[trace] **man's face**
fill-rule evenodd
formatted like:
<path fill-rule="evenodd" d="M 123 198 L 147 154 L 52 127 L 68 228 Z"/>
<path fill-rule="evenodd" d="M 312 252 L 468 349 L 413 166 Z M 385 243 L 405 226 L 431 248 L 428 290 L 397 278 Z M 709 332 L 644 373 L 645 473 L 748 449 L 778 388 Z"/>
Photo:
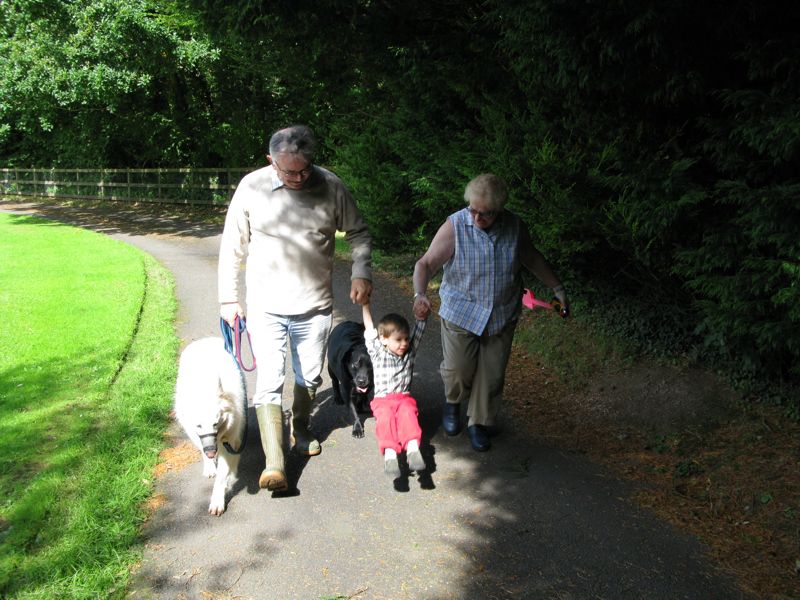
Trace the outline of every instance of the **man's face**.
<path fill-rule="evenodd" d="M 295 190 L 303 189 L 312 172 L 312 164 L 300 155 L 294 154 L 279 154 L 276 157 L 269 156 L 270 162 L 275 168 L 281 180 L 287 188 Z"/>

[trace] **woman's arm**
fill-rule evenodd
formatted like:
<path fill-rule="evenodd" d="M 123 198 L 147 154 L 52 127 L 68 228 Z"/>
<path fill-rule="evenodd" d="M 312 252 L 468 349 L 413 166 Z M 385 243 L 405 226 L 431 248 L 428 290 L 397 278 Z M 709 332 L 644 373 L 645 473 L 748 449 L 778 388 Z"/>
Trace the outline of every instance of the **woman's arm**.
<path fill-rule="evenodd" d="M 431 312 L 431 303 L 425 294 L 429 283 L 431 279 L 453 255 L 455 250 L 455 234 L 452 222 L 448 219 L 441 226 L 434 237 L 427 251 L 416 263 L 413 276 L 413 285 L 415 294 L 413 310 L 416 320 L 422 320 L 427 319 Z"/>
<path fill-rule="evenodd" d="M 521 264 L 535 275 L 545 285 L 552 288 L 554 294 L 558 299 L 562 306 L 562 316 L 569 316 L 569 304 L 564 287 L 560 280 L 544 257 L 534 246 L 526 229 L 521 225 L 519 252 Z"/>

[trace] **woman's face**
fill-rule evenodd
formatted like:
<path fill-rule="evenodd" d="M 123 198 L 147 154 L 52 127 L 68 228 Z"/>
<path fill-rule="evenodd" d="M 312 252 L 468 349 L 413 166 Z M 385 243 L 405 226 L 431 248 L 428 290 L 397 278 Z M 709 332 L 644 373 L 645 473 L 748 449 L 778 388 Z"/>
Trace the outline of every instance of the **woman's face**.
<path fill-rule="evenodd" d="M 490 204 L 482 198 L 470 200 L 468 210 L 472 218 L 474 225 L 483 230 L 490 228 L 495 222 L 500 211 L 491 209 L 489 208 Z"/>

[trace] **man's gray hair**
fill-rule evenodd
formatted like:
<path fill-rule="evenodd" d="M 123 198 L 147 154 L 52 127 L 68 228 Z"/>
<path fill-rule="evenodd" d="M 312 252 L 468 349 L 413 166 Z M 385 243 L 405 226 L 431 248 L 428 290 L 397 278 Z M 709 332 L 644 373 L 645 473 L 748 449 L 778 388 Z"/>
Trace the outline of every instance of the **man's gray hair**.
<path fill-rule="evenodd" d="M 479 199 L 488 205 L 485 207 L 490 210 L 501 210 L 504 206 L 508 198 L 508 191 L 505 182 L 499 177 L 491 173 L 485 173 L 477 176 L 468 183 L 465 189 L 464 198 L 467 203 Z"/>
<path fill-rule="evenodd" d="M 269 143 L 269 155 L 274 156 L 281 154 L 291 154 L 303 156 L 310 164 L 314 161 L 316 149 L 316 139 L 312 131 L 309 127 L 302 125 L 293 125 L 275 132 L 272 136 Z"/>

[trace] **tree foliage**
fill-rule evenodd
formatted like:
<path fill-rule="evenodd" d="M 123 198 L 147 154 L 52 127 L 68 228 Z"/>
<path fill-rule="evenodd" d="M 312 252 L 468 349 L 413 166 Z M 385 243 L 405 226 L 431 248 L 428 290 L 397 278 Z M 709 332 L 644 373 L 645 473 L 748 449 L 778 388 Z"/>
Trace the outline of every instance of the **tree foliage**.
<path fill-rule="evenodd" d="M 55 166 L 151 166 L 161 164 L 202 166 L 221 159 L 220 152 L 226 150 L 241 161 L 253 157 L 237 156 L 235 149 L 241 147 L 240 132 L 234 133 L 219 116 L 219 88 L 216 70 L 221 55 L 191 16 L 179 13 L 174 3 L 143 0 L 102 0 L 67 2 L 43 0 L 3 2 L 0 6 L 3 39 L 0 43 L 0 146 L 8 165 Z"/>
<path fill-rule="evenodd" d="M 800 377 L 800 262 L 798 205 L 800 126 L 800 6 L 790 3 L 612 0 L 602 3 L 579 0 L 411 0 L 401 3 L 348 0 L 291 1 L 221 0 L 85 0 L 70 2 L 0 2 L 4 39 L 0 44 L 0 151 L 8 164 L 68 165 L 237 165 L 261 163 L 268 132 L 292 122 L 310 123 L 324 143 L 320 160 L 342 175 L 356 196 L 381 248 L 420 250 L 449 213 L 461 206 L 465 181 L 481 171 L 495 171 L 511 184 L 510 208 L 522 216 L 542 250 L 567 278 L 580 306 L 628 335 L 659 338 L 672 347 L 755 378 L 795 385 Z"/>

